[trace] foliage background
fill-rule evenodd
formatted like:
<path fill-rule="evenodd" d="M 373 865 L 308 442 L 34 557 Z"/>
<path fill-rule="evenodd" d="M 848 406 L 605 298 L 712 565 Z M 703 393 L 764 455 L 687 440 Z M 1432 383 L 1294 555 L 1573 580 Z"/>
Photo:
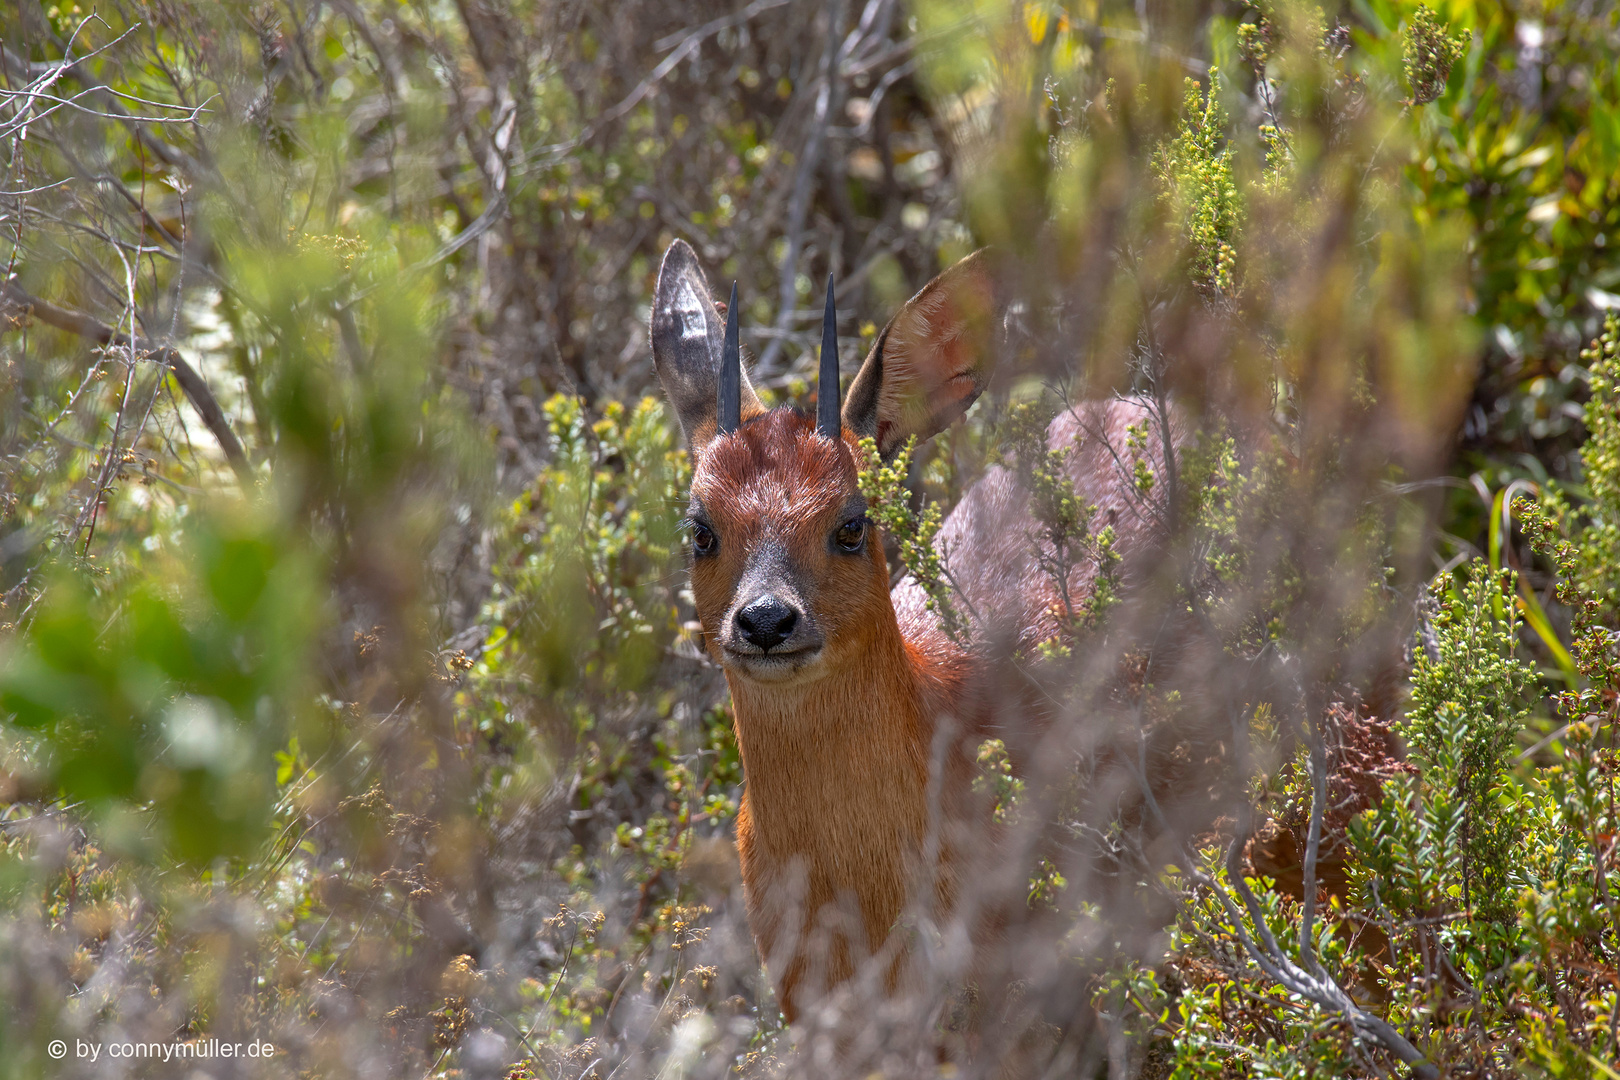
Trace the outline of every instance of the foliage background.
<path fill-rule="evenodd" d="M 8 270 L 0 301 L 0 804 L 0 1062 L 15 1075 L 173 1074 L 177 1065 L 50 1060 L 47 1041 L 270 1040 L 278 1057 L 205 1068 L 245 1075 L 623 1076 L 849 1069 L 817 1054 L 854 1044 L 874 1071 L 1128 1075 L 1374 1075 L 1398 1065 L 1350 1012 L 1386 1017 L 1433 1063 L 1458 1075 L 1600 1075 L 1619 1056 L 1612 825 L 1617 460 L 1612 335 L 1592 346 L 1620 301 L 1620 11 L 1608 3 L 1262 5 L 758 0 L 725 12 L 676 2 L 28 3 L 0 15 L 0 224 Z M 1202 434 L 1181 475 L 1140 453 L 1134 483 L 1169 497 L 1173 554 L 1104 630 L 1073 612 L 1036 665 L 1081 716 L 1163 605 L 1195 601 L 1219 647 L 1278 674 L 1198 699 L 1199 660 L 1130 688 L 1130 709 L 1075 728 L 1064 766 L 1103 760 L 1119 738 L 1171 752 L 1239 714 L 1224 760 L 1158 850 L 1104 780 L 1004 779 L 1009 813 L 1032 838 L 1010 873 L 1039 910 L 1020 940 L 1062 960 L 1028 969 L 1003 1037 L 967 1055 L 942 997 L 786 1035 L 742 921 L 728 834 L 742 780 L 722 681 L 694 642 L 677 530 L 687 464 L 659 404 L 645 326 L 658 256 L 676 236 L 693 241 L 713 281 L 739 280 L 756 382 L 772 400 L 806 403 L 822 273 L 837 279 L 847 375 L 895 307 L 943 267 L 985 242 L 1016 253 L 1035 304 L 998 390 L 915 465 L 916 495 L 950 504 L 990 460 L 1011 452 L 1027 477 L 1055 467 L 1019 437 L 1021 411 L 1126 388 L 1187 404 Z M 1262 924 L 1306 976 L 1319 953 L 1344 1007 L 1267 969 Z M 1073 506 L 1051 535 L 1075 557 L 1106 560 Z M 1314 841 L 1324 854 L 1318 899 L 1298 854 Z M 1099 835 L 1113 862 L 1090 880 Z"/>

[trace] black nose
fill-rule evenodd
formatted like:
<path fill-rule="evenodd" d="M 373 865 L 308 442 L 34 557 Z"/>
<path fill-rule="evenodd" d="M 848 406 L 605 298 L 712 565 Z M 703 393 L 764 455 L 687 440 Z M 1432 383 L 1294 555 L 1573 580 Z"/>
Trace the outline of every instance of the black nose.
<path fill-rule="evenodd" d="M 772 595 L 765 595 L 755 600 L 737 612 L 734 618 L 737 627 L 747 641 L 764 651 L 783 642 L 791 633 L 797 621 L 797 612 Z"/>

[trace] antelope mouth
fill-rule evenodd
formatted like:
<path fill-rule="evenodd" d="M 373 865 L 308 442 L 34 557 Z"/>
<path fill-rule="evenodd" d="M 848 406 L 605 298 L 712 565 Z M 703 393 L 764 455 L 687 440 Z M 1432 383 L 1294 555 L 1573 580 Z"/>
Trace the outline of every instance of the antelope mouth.
<path fill-rule="evenodd" d="M 820 660 L 823 649 L 821 643 L 811 643 L 791 650 L 743 651 L 727 646 L 723 649 L 725 666 L 755 680 L 763 682 L 786 682 L 804 674 Z"/>

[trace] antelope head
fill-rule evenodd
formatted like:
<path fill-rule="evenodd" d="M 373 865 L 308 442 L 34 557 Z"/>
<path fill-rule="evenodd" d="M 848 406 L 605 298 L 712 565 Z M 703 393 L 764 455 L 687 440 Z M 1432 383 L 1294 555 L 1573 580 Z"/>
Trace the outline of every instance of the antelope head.
<path fill-rule="evenodd" d="M 735 284 L 723 324 L 694 252 L 678 240 L 667 251 L 658 278 L 651 325 L 656 368 L 694 457 L 688 519 L 691 538 L 693 590 L 708 649 L 730 674 L 756 683 L 789 686 L 813 681 L 862 661 L 882 632 L 894 628 L 888 569 L 880 539 L 857 485 L 861 437 L 872 437 L 883 457 L 890 457 L 912 437 L 927 439 L 966 411 L 983 389 L 992 365 L 995 296 L 984 251 L 968 257 L 931 282 L 883 329 L 841 404 L 835 302 L 829 277 L 821 347 L 816 416 L 785 407 L 765 410 L 741 365 Z"/>

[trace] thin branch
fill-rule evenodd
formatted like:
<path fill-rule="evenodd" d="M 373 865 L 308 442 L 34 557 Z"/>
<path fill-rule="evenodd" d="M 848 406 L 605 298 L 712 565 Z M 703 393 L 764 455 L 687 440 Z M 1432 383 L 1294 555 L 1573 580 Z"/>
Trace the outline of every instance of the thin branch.
<path fill-rule="evenodd" d="M 1314 933 L 1317 891 L 1317 866 L 1320 850 L 1327 782 L 1327 760 L 1319 723 L 1316 718 L 1321 714 L 1311 696 L 1301 694 L 1306 714 L 1303 718 L 1308 744 L 1312 784 L 1312 797 L 1308 835 L 1304 855 L 1302 885 L 1302 908 L 1299 936 L 1299 950 L 1308 970 L 1320 979 L 1326 980 L 1330 978 L 1321 964 L 1316 951 Z"/>
<path fill-rule="evenodd" d="M 167 165 L 195 178 L 202 171 L 203 164 L 180 149 L 154 136 L 145 129 L 146 118 L 133 115 L 121 107 L 117 92 L 94 76 L 85 62 L 116 44 L 140 26 L 137 22 L 117 38 L 84 57 L 57 63 L 35 64 L 13 53 L 0 42 L 0 56 L 8 68 L 49 76 L 51 84 L 62 75 L 72 78 L 91 89 L 109 96 L 108 113 L 128 127 L 133 135 Z"/>
<path fill-rule="evenodd" d="M 1248 956 L 1276 985 L 1347 1021 L 1355 1035 L 1378 1044 L 1401 1060 L 1419 1080 L 1438 1080 L 1440 1071 L 1389 1022 L 1358 1007 L 1345 990 L 1322 968 L 1312 943 L 1307 946 L 1308 921 L 1314 919 L 1314 902 L 1306 907 L 1301 929 L 1301 949 L 1308 971 L 1295 962 L 1280 945 L 1265 918 L 1265 911 L 1244 877 L 1243 856 L 1253 832 L 1253 807 L 1246 798 L 1240 802 L 1234 834 L 1224 861 L 1230 889 L 1199 868 L 1197 853 L 1185 846 L 1182 855 L 1190 877 L 1215 895 L 1225 913 L 1227 925 Z M 1326 761 L 1318 738 L 1310 759 L 1313 783 L 1313 822 L 1310 840 L 1314 846 L 1320 846 L 1320 814 L 1325 801 Z M 1248 727 L 1244 709 L 1229 699 L 1227 703 L 1238 760 L 1247 760 Z M 1206 633 L 1215 634 L 1202 604 L 1193 593 L 1192 610 Z M 1315 857 L 1307 850 L 1306 897 L 1314 898 Z M 1252 936 L 1244 923 L 1245 910 L 1255 930 Z M 1236 891 L 1244 910 L 1232 900 L 1231 891 Z M 1137 778 L 1146 791 L 1146 777 Z"/>
<path fill-rule="evenodd" d="M 1138 490 L 1134 471 L 1127 467 L 1103 428 L 1089 423 L 1078 410 L 1071 410 L 1080 422 L 1080 429 L 1086 436 L 1097 440 L 1108 452 L 1116 469 L 1120 484 L 1119 489 L 1142 517 L 1168 534 L 1171 530 L 1170 523 L 1164 512 L 1151 497 L 1145 496 Z M 1140 400 L 1116 394 L 1114 400 L 1125 403 L 1140 404 Z"/>
<path fill-rule="evenodd" d="M 828 38 L 822 59 L 814 112 L 806 142 L 799 158 L 798 169 L 789 205 L 786 232 L 786 247 L 781 264 L 777 326 L 779 330 L 787 328 L 796 307 L 796 288 L 805 221 L 808 211 L 814 176 L 820 165 L 830 123 L 836 108 L 833 98 L 839 74 L 840 55 L 839 30 L 843 11 L 842 4 L 835 1 L 828 8 Z M 772 374 L 782 348 L 782 338 L 770 339 L 755 368 L 763 377 Z"/>
<path fill-rule="evenodd" d="M 88 556 L 96 529 L 101 507 L 115 471 L 114 460 L 122 458 L 119 442 L 125 415 L 135 380 L 136 364 L 135 350 L 132 337 L 127 347 L 126 378 L 115 417 L 108 449 L 103 455 L 97 480 L 75 532 L 85 531 L 83 554 Z M 138 258 L 132 265 L 120 252 L 119 257 L 124 266 L 127 301 L 126 311 L 130 320 L 131 331 L 135 329 L 136 321 L 135 298 L 135 279 L 139 272 Z"/>
<path fill-rule="evenodd" d="M 171 370 L 180 386 L 219 444 L 244 487 L 251 488 L 254 482 L 252 468 L 241 445 L 216 399 L 198 372 L 172 346 L 144 343 L 85 314 L 61 307 L 33 296 L 12 282 L 0 283 L 0 296 L 48 325 L 95 341 L 100 344 L 124 347 L 142 351 Z"/>
<path fill-rule="evenodd" d="M 1228 925 L 1249 956 L 1271 980 L 1287 990 L 1346 1020 L 1355 1034 L 1375 1042 L 1398 1057 L 1421 1080 L 1438 1080 L 1439 1070 L 1390 1023 L 1359 1008 L 1333 978 L 1321 969 L 1312 948 L 1306 963 L 1321 974 L 1304 970 L 1284 952 L 1265 920 L 1263 909 L 1243 876 L 1242 857 L 1253 831 L 1251 806 L 1245 801 L 1240 810 L 1237 827 L 1225 860 L 1228 879 L 1241 900 L 1260 940 L 1250 935 L 1226 887 L 1198 869 L 1192 852 L 1185 853 L 1193 878 L 1213 891 L 1226 914 Z M 1312 757 L 1313 774 L 1317 771 L 1317 761 Z"/>
<path fill-rule="evenodd" d="M 679 62 L 698 48 L 704 40 L 722 30 L 741 24 L 766 11 L 787 5 L 792 0 L 756 0 L 742 11 L 715 19 L 681 36 L 673 35 L 655 42 L 655 49 L 677 42 L 674 51 L 662 61 L 627 96 L 605 111 L 574 138 L 562 142 L 541 147 L 528 157 L 528 164 L 546 164 L 571 152 L 595 136 L 601 129 L 625 115 L 650 93 L 676 66 Z"/>
<path fill-rule="evenodd" d="M 26 189 L 10 191 L 0 191 L 0 197 L 11 197 L 24 196 L 52 190 L 72 182 L 76 177 L 69 177 L 46 184 Z"/>
<path fill-rule="evenodd" d="M 100 88 L 89 88 L 66 98 L 39 92 L 0 89 L 0 101 L 9 98 L 22 99 L 25 103 L 40 100 L 51 103 L 51 107 L 35 113 L 27 111 L 26 103 L 19 119 L 13 121 L 9 127 L 0 128 L 0 138 L 5 138 L 47 117 L 61 108 L 69 108 L 84 114 L 104 119 L 119 120 L 132 119 L 143 123 L 160 124 L 186 124 L 195 123 L 199 115 L 207 112 L 207 102 L 194 107 L 182 106 L 165 106 L 151 101 L 146 104 L 162 107 L 184 109 L 187 115 L 171 117 L 130 116 L 126 113 L 105 112 L 79 104 L 79 99 L 101 92 L 118 93 Z"/>

